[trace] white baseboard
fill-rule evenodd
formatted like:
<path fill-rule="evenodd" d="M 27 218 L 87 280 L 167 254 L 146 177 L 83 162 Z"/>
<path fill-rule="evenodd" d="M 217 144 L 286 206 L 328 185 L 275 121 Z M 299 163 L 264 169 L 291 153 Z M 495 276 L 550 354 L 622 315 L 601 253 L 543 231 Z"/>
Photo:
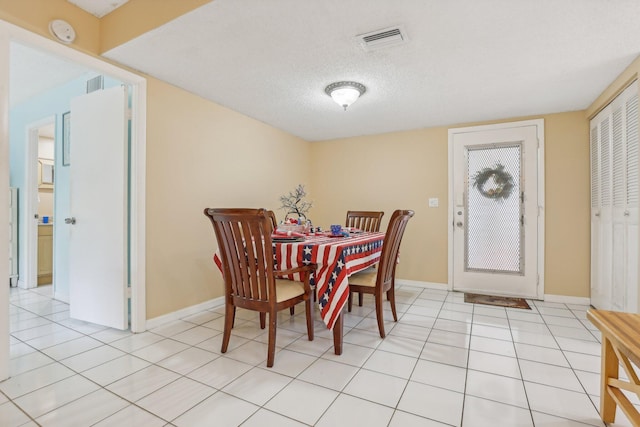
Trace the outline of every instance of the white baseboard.
<path fill-rule="evenodd" d="M 562 303 L 569 304 L 586 305 L 590 305 L 590 298 L 586 297 L 579 297 L 559 295 L 545 294 L 544 297 L 544 301 L 549 302 Z"/>
<path fill-rule="evenodd" d="M 448 284 L 444 283 L 429 282 L 409 280 L 403 279 L 396 279 L 395 281 L 396 285 L 401 285 L 408 286 L 425 288 L 429 289 L 448 290 Z"/>
<path fill-rule="evenodd" d="M 147 319 L 146 324 L 146 330 L 152 329 L 169 322 L 195 314 L 201 311 L 206 310 L 224 305 L 224 297 L 222 296 L 217 298 L 172 312 L 152 319 Z"/>
<path fill-rule="evenodd" d="M 54 292 L 54 299 L 68 304 L 70 303 L 68 294 L 63 294 L 58 292 Z"/>
<path fill-rule="evenodd" d="M 579 297 L 559 295 L 549 294 L 544 294 L 544 301 L 551 302 L 571 304 L 582 305 L 590 305 L 590 298 L 586 297 Z M 444 283 L 417 281 L 402 279 L 396 279 L 396 284 L 400 285 L 432 289 L 445 290 L 449 290 L 448 284 Z"/>

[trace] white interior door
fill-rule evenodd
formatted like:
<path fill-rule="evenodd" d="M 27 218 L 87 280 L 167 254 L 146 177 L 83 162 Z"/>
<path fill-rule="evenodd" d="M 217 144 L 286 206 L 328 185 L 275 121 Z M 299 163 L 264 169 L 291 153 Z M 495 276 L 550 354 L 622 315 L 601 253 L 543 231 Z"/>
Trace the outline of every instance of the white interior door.
<path fill-rule="evenodd" d="M 538 137 L 541 133 L 540 124 L 495 126 L 471 128 L 467 131 L 454 130 L 450 132 L 452 195 L 452 274 L 451 281 L 453 290 L 485 294 L 537 298 L 541 298 L 543 293 L 539 284 L 539 235 L 538 146 Z"/>
<path fill-rule="evenodd" d="M 71 103 L 70 162 L 70 207 L 71 217 L 65 220 L 70 228 L 70 264 L 69 269 L 70 291 L 70 314 L 72 318 L 120 329 L 128 329 L 127 278 L 127 137 L 127 95 L 125 87 L 121 86 L 74 98 Z"/>

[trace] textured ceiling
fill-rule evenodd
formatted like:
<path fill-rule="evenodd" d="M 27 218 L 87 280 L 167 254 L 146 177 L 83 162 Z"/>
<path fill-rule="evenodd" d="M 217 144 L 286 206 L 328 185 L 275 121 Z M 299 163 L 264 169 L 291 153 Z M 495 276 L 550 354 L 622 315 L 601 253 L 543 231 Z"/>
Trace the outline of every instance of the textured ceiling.
<path fill-rule="evenodd" d="M 129 1 L 130 0 L 66 0 L 75 5 L 99 18 L 101 18 Z M 166 0 L 160 0 L 163 1 L 168 1 Z"/>
<path fill-rule="evenodd" d="M 479 121 L 585 109 L 640 52 L 640 1 L 636 0 L 335 0 L 311 1 L 289 0 L 216 0 L 105 53 L 105 56 L 310 141 Z M 403 28 L 410 40 L 403 45 L 365 52 L 355 37 L 360 34 L 399 25 Z M 345 112 L 323 92 L 328 83 L 353 79 L 367 86 L 367 93 Z"/>

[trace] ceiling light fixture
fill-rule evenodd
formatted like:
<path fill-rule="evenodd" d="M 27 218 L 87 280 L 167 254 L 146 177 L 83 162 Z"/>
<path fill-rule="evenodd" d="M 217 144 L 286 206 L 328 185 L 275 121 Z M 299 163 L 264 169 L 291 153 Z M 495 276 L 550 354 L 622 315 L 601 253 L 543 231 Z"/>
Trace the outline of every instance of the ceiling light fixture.
<path fill-rule="evenodd" d="M 360 96 L 366 92 L 366 87 L 360 83 L 349 81 L 342 81 L 330 84 L 325 89 L 326 94 L 330 96 L 337 104 L 343 107 L 346 112 L 348 106 L 355 102 Z"/>

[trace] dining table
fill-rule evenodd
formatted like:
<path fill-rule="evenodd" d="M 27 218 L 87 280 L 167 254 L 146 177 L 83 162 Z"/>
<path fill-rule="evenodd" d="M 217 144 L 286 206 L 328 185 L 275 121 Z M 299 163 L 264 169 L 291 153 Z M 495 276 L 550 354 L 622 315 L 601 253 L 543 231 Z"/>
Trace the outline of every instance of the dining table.
<path fill-rule="evenodd" d="M 329 233 L 316 233 L 290 238 L 281 235 L 273 241 L 274 258 L 276 270 L 283 270 L 311 264 L 315 264 L 316 268 L 310 277 L 310 285 L 316 289 L 317 302 L 321 317 L 327 328 L 333 331 L 334 349 L 335 355 L 341 355 L 343 347 L 343 311 L 349 295 L 349 276 L 365 269 L 379 262 L 385 237 L 385 232 L 347 232 L 336 236 Z M 293 280 L 302 280 L 298 273 L 285 277 Z M 222 272 L 220 260 L 216 253 L 214 260 Z"/>

